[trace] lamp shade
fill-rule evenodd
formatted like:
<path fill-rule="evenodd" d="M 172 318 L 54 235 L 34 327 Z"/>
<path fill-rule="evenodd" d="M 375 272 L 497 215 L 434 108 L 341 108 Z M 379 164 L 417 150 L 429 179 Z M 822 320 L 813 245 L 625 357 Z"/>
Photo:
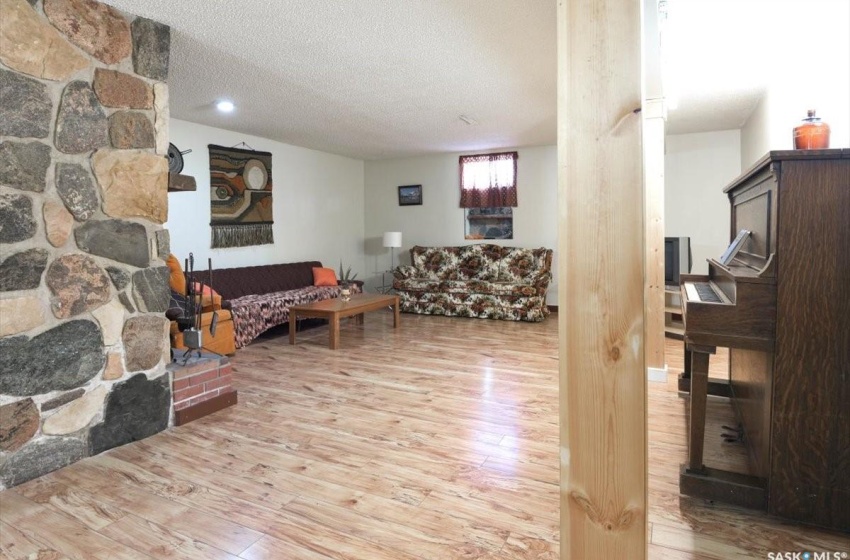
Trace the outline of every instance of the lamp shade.
<path fill-rule="evenodd" d="M 383 247 L 388 248 L 398 248 L 402 246 L 402 232 L 384 232 L 383 237 Z"/>

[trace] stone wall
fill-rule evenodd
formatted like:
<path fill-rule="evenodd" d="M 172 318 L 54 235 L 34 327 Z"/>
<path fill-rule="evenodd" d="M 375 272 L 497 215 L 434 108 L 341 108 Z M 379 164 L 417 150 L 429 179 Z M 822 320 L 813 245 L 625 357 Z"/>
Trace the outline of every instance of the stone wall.
<path fill-rule="evenodd" d="M 12 486 L 83 458 L 166 429 L 171 419 L 171 387 L 165 367 L 169 360 L 168 322 L 163 315 L 168 303 L 167 267 L 168 236 L 162 225 L 167 218 L 167 86 L 170 28 L 143 18 L 135 18 L 94 0 L 0 0 L 0 488 Z"/>

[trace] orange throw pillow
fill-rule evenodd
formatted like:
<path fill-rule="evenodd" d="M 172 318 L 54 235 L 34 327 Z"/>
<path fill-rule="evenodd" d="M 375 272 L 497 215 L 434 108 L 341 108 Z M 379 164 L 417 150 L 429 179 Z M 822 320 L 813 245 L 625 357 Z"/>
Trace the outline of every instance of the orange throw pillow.
<path fill-rule="evenodd" d="M 338 284 L 334 269 L 315 267 L 312 269 L 314 280 L 314 286 L 337 286 Z"/>
<path fill-rule="evenodd" d="M 180 263 L 176 257 L 172 254 L 169 254 L 166 263 L 169 269 L 170 273 L 169 283 L 172 290 L 180 294 L 186 294 L 186 280 Z"/>

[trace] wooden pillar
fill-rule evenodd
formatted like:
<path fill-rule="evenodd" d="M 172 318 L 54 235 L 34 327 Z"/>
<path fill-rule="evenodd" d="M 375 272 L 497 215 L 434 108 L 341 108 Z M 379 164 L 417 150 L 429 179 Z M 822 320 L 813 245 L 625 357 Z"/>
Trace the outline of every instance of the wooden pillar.
<path fill-rule="evenodd" d="M 665 126 L 662 99 L 650 99 L 643 102 L 643 141 L 646 235 L 645 242 L 646 246 L 645 343 L 646 367 L 654 371 L 665 370 L 665 321 L 664 242 L 664 172 Z"/>
<path fill-rule="evenodd" d="M 645 559 L 647 546 L 646 523 L 646 380 L 644 350 L 644 205 L 641 144 L 641 0 L 558 0 L 558 25 L 559 276 L 561 494 L 561 559 Z"/>

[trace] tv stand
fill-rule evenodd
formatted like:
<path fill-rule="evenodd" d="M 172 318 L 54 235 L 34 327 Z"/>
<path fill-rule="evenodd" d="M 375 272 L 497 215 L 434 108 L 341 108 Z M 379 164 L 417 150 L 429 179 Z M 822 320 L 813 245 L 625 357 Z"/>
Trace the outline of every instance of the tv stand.
<path fill-rule="evenodd" d="M 684 328 L 680 286 L 671 286 L 665 285 L 665 304 L 664 308 L 665 318 L 665 337 L 672 338 L 679 340 L 683 340 Z"/>

